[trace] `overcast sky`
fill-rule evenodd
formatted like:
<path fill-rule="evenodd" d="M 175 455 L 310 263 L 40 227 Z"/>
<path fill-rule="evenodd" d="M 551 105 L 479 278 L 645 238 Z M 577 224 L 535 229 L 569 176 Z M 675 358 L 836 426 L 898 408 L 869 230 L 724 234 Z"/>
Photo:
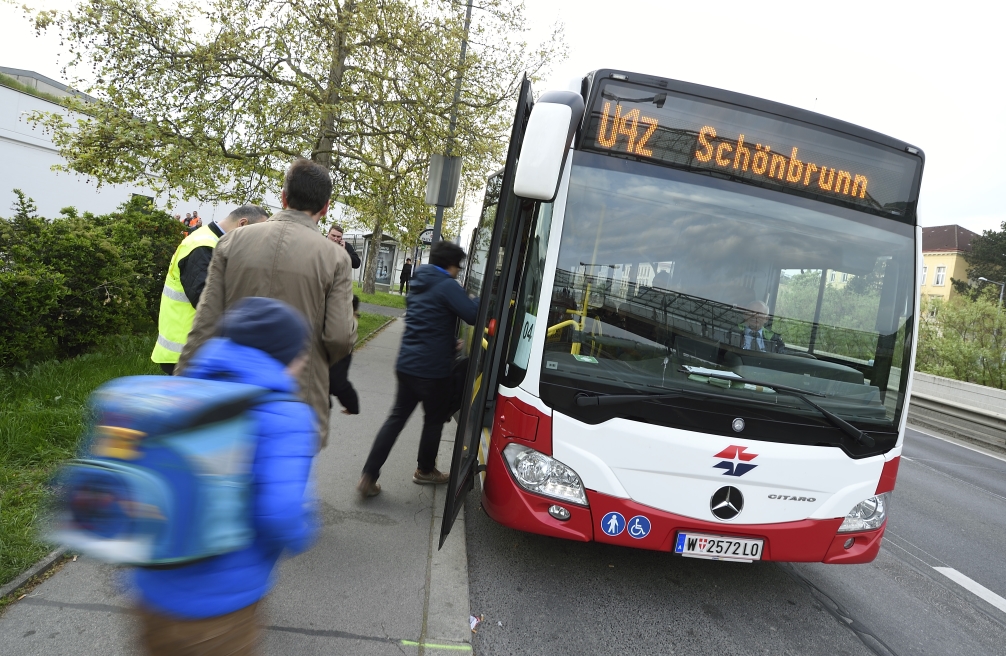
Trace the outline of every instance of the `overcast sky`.
<path fill-rule="evenodd" d="M 660 1 L 526 0 L 533 40 L 543 38 L 554 21 L 564 22 L 570 55 L 538 89 L 565 88 L 569 80 L 597 68 L 616 68 L 689 81 L 753 95 L 833 116 L 914 144 L 927 153 L 919 210 L 922 225 L 958 224 L 975 231 L 998 229 L 1006 218 L 1006 163 L 1006 93 L 1002 77 L 1006 61 L 1001 30 L 1006 12 L 991 1 L 959 0 L 947 3 L 875 0 L 871 2 L 815 3 L 780 0 L 770 3 L 722 0 Z M 0 65 L 34 70 L 59 80 L 58 41 L 52 38 L 36 39 L 16 8 L 0 4 Z M 66 0 L 47 0 L 45 7 L 68 6 Z"/>
<path fill-rule="evenodd" d="M 1006 170 L 1002 154 L 1006 148 L 1006 93 L 1002 76 L 1006 62 L 1002 27 L 1006 12 L 995 3 L 968 0 L 946 3 L 889 1 L 826 3 L 778 1 L 607 2 L 545 0 L 528 3 L 529 15 L 536 26 L 559 20 L 565 24 L 570 55 L 543 87 L 565 86 L 569 79 L 601 67 L 618 68 L 693 82 L 749 94 L 815 111 L 884 133 L 922 148 L 926 154 L 920 202 L 920 220 L 923 225 L 959 224 L 971 230 L 1000 229 L 1006 218 Z"/>

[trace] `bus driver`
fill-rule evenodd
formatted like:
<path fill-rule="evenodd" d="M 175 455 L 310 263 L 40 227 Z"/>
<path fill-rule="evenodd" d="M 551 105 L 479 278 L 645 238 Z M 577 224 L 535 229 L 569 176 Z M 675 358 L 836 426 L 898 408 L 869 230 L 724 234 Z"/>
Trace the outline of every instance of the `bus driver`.
<path fill-rule="evenodd" d="M 745 306 L 746 313 L 744 322 L 740 326 L 742 333 L 742 341 L 741 345 L 743 349 L 763 352 L 780 353 L 784 351 L 785 346 L 780 335 L 765 327 L 769 320 L 769 308 L 765 303 L 757 300 L 749 303 Z"/>

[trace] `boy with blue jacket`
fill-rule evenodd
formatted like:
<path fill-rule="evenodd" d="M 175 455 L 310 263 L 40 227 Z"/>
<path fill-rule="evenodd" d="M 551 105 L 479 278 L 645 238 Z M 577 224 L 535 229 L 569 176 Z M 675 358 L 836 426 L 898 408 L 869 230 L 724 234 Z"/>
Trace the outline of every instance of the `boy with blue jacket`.
<path fill-rule="evenodd" d="M 253 489 L 252 511 L 256 537 L 250 547 L 179 567 L 136 569 L 134 581 L 139 592 L 144 643 L 150 654 L 253 654 L 258 640 L 257 607 L 272 586 L 272 573 L 282 553 L 303 553 L 313 541 L 317 527 L 308 481 L 317 442 L 317 421 L 310 406 L 297 400 L 264 402 L 249 411 L 257 423 L 258 439 L 252 465 Z M 308 325 L 298 311 L 282 301 L 251 296 L 242 300 L 223 316 L 216 336 L 200 348 L 183 372 L 188 377 L 258 385 L 277 393 L 296 394 L 296 377 L 307 361 Z"/>

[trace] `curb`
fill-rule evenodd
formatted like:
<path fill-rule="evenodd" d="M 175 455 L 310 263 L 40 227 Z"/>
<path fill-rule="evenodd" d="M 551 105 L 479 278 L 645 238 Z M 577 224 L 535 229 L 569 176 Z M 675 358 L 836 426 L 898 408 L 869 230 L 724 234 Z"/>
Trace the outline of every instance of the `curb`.
<path fill-rule="evenodd" d="M 400 317 L 391 317 L 389 316 L 387 321 L 362 340 L 354 344 L 354 352 L 361 347 L 370 341 L 379 334 Z"/>
<path fill-rule="evenodd" d="M 36 563 L 29 569 L 4 586 L 0 587 L 0 600 L 15 592 L 35 577 L 45 573 L 54 567 L 69 550 L 65 547 L 60 547 L 53 551 Z"/>

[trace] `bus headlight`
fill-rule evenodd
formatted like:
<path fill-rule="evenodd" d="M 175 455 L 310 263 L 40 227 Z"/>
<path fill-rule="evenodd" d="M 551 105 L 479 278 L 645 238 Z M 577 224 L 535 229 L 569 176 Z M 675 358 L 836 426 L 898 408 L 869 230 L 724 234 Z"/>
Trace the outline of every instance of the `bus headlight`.
<path fill-rule="evenodd" d="M 885 521 L 890 493 L 883 493 L 876 496 L 871 497 L 858 504 L 849 512 L 837 532 L 855 532 L 879 529 Z"/>
<path fill-rule="evenodd" d="M 522 488 L 535 493 L 585 506 L 589 505 L 582 482 L 576 472 L 561 462 L 533 449 L 512 443 L 505 447 L 503 454 L 515 479 Z"/>

